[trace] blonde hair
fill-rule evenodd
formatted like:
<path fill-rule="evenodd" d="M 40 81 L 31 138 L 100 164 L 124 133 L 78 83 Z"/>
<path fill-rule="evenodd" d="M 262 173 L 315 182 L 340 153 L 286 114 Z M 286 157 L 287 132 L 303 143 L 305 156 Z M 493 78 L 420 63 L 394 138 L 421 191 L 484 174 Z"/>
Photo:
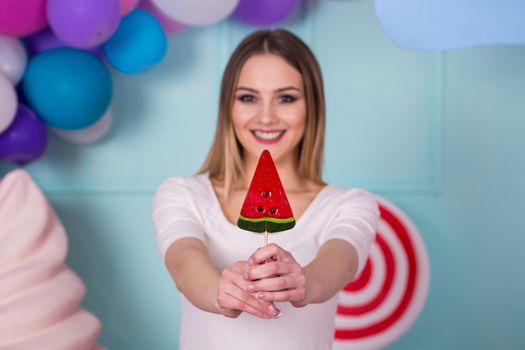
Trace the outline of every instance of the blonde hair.
<path fill-rule="evenodd" d="M 198 171 L 198 174 L 209 173 L 210 178 L 223 184 L 227 198 L 234 184 L 243 177 L 243 148 L 236 136 L 233 128 L 231 114 L 235 91 L 241 69 L 246 61 L 254 55 L 269 53 L 281 57 L 300 72 L 303 78 L 307 111 L 304 136 L 299 144 L 297 157 L 298 175 L 303 179 L 319 184 L 323 183 L 321 178 L 322 172 L 325 124 L 325 104 L 323 82 L 319 63 L 310 49 L 301 39 L 289 31 L 281 29 L 274 30 L 258 30 L 249 35 L 235 49 L 226 66 L 223 76 L 221 85 L 217 126 L 213 142 L 206 159 Z"/>

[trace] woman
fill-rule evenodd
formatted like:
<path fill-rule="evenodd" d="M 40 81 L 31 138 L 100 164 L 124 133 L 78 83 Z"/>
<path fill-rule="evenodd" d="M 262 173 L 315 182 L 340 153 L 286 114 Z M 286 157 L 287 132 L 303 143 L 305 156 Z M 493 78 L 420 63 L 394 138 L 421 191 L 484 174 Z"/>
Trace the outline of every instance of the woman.
<path fill-rule="evenodd" d="M 325 108 L 322 78 L 318 63 L 311 51 L 298 37 L 285 30 L 260 30 L 246 37 L 234 51 L 226 67 L 222 80 L 218 122 L 215 138 L 206 160 L 195 177 L 172 177 L 165 180 L 157 191 L 153 205 L 153 215 L 158 245 L 166 266 L 182 295 L 181 349 L 331 349 L 338 291 L 362 269 L 367 258 L 369 246 L 374 239 L 379 212 L 373 196 L 363 190 L 346 188 L 324 183 L 321 178 L 322 155 L 324 142 Z M 235 224 L 262 149 L 269 149 L 298 222 L 292 230 L 271 234 L 269 245 L 261 247 L 262 236 L 238 228 Z"/>

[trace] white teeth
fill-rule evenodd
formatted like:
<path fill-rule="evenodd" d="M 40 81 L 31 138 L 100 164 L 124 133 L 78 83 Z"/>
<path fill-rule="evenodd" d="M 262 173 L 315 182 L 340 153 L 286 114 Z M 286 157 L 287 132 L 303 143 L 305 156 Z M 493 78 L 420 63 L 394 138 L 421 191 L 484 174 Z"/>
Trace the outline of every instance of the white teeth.
<path fill-rule="evenodd" d="M 277 138 L 281 136 L 284 132 L 284 131 L 269 132 L 257 131 L 257 129 L 254 133 L 256 137 L 267 140 L 272 140 Z"/>

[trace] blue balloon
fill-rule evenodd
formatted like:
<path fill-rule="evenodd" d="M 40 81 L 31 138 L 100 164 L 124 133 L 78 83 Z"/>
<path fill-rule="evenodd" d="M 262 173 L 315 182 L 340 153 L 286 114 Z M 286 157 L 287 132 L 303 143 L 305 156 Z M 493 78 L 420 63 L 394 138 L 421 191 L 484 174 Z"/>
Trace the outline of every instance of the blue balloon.
<path fill-rule="evenodd" d="M 70 48 L 56 48 L 40 53 L 32 58 L 29 63 L 22 84 L 24 94 L 29 104 L 46 123 L 61 129 L 71 130 L 84 128 L 96 122 L 108 108 L 112 100 L 113 85 L 109 71 L 100 60 L 93 55 L 82 50 Z"/>
<path fill-rule="evenodd" d="M 451 50 L 474 46 L 498 44 L 525 44 L 525 27 L 524 23 L 525 1 L 521 0 L 495 1 L 463 0 L 428 0 L 424 1 L 404 0 L 393 1 L 387 0 L 378 0 L 374 2 L 377 17 L 386 33 L 391 39 L 401 46 L 409 49 L 438 51 Z"/>
<path fill-rule="evenodd" d="M 103 46 L 107 58 L 110 64 L 116 69 L 124 73 L 135 73 L 143 71 L 155 65 L 161 61 L 166 52 L 167 42 L 166 35 L 161 25 L 156 18 L 147 12 L 141 9 L 136 9 L 123 18 L 116 32 Z"/>

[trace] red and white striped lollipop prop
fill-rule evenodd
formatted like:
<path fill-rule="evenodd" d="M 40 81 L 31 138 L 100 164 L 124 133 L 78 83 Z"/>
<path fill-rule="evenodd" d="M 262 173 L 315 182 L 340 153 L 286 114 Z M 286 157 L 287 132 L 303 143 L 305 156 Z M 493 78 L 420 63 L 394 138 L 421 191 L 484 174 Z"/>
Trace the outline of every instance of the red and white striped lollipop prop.
<path fill-rule="evenodd" d="M 430 270 L 428 255 L 423 241 L 414 224 L 399 208 L 382 198 L 377 197 L 381 214 L 376 239 L 370 250 L 370 255 L 364 269 L 357 278 L 346 286 L 342 292 L 337 311 L 334 350 L 350 349 L 381 349 L 392 343 L 408 330 L 416 320 L 424 305 L 428 291 Z"/>

